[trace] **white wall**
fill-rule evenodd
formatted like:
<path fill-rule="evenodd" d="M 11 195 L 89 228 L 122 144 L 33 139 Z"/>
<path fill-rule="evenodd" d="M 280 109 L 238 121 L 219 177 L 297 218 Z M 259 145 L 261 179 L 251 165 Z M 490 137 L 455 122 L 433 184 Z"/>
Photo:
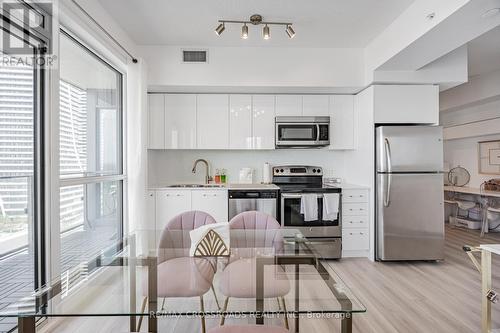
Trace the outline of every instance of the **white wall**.
<path fill-rule="evenodd" d="M 455 126 L 486 120 L 485 125 L 494 118 L 500 118 L 500 72 L 496 72 L 478 77 L 472 78 L 468 83 L 446 91 L 441 94 L 441 105 L 440 124 L 445 127 Z M 478 167 L 478 142 L 483 141 L 500 139 L 500 127 L 496 134 L 448 140 L 444 141 L 444 158 L 445 162 L 449 163 L 450 168 L 460 165 L 468 170 L 471 175 L 470 187 L 478 187 L 486 180 L 493 178 L 499 178 L 499 175 L 487 175 L 479 174 Z"/>
<path fill-rule="evenodd" d="M 181 64 L 181 49 L 190 47 L 176 46 L 140 46 L 140 52 L 147 62 L 150 69 L 148 75 L 148 82 L 150 86 L 267 86 L 292 87 L 296 86 L 305 87 L 363 87 L 363 51 L 358 49 L 306 48 L 248 47 L 209 47 L 208 64 Z"/>
<path fill-rule="evenodd" d="M 199 158 L 204 158 L 210 163 L 212 176 L 216 169 L 227 169 L 228 182 L 238 182 L 239 169 L 243 167 L 250 167 L 254 169 L 254 182 L 262 182 L 262 168 L 264 163 L 268 162 L 273 165 L 284 164 L 314 165 L 323 167 L 325 176 L 340 176 L 344 174 L 343 157 L 347 152 L 324 150 L 285 150 L 254 151 L 236 150 L 212 150 L 208 151 L 192 150 L 149 150 L 149 182 L 151 186 L 175 183 L 203 182 L 205 173 L 203 165 L 199 165 L 197 173 L 193 175 L 191 171 L 194 161 Z"/>
<path fill-rule="evenodd" d="M 355 101 L 355 106 L 358 116 L 358 146 L 356 150 L 348 152 L 344 155 L 343 161 L 345 165 L 343 177 L 347 182 L 367 186 L 370 190 L 370 197 L 369 201 L 370 209 L 370 249 L 369 258 L 374 260 L 375 221 L 374 217 L 375 212 L 373 203 L 375 194 L 374 177 L 374 161 L 375 157 L 374 152 L 374 90 L 373 86 L 366 89 L 356 96 Z"/>

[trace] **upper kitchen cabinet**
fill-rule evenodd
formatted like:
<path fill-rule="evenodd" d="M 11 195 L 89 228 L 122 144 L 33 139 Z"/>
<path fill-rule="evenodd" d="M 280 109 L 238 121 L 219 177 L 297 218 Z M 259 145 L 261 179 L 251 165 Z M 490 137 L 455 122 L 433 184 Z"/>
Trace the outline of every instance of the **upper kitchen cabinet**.
<path fill-rule="evenodd" d="M 276 116 L 302 116 L 302 101 L 303 100 L 301 95 L 276 95 L 276 108 L 275 110 Z"/>
<path fill-rule="evenodd" d="M 196 148 L 196 95 L 188 94 L 165 94 L 165 149 L 192 149 Z"/>
<path fill-rule="evenodd" d="M 304 95 L 302 103 L 302 116 L 330 116 L 329 103 L 329 96 L 325 95 Z"/>
<path fill-rule="evenodd" d="M 229 96 L 225 94 L 201 94 L 197 96 L 197 149 L 227 149 L 229 146 Z"/>
<path fill-rule="evenodd" d="M 251 95 L 229 95 L 229 144 L 231 149 L 253 149 L 252 126 L 252 99 Z"/>
<path fill-rule="evenodd" d="M 331 124 L 330 127 L 331 131 L 330 140 L 331 140 L 330 149 L 339 150 L 349 150 L 356 149 L 357 126 L 356 125 L 357 121 L 353 95 L 337 95 L 329 97 L 330 101 L 330 120 Z"/>
<path fill-rule="evenodd" d="M 439 87 L 436 85 L 376 85 L 374 88 L 374 117 L 375 123 L 425 124 L 439 124 Z"/>
<path fill-rule="evenodd" d="M 148 148 L 153 149 L 165 149 L 165 96 L 162 94 L 149 94 L 148 97 Z"/>
<path fill-rule="evenodd" d="M 275 134 L 275 96 L 271 95 L 254 95 L 252 98 L 252 109 L 253 131 L 253 149 L 275 149 Z"/>

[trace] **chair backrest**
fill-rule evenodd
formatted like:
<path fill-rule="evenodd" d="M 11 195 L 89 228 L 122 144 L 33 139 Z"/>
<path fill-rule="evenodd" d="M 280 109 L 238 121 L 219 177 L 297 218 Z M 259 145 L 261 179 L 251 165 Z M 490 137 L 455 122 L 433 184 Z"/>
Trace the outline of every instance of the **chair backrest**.
<path fill-rule="evenodd" d="M 278 221 L 272 216 L 262 212 L 256 211 L 247 211 L 239 214 L 232 218 L 229 224 L 231 229 L 280 229 L 280 225 Z"/>
<path fill-rule="evenodd" d="M 171 219 L 164 228 L 161 234 L 158 247 L 158 264 L 169 259 L 189 256 L 189 251 L 191 243 L 189 232 L 190 231 L 204 225 L 209 224 L 216 223 L 215 219 L 207 213 L 200 211 L 189 211 L 180 214 Z"/>
<path fill-rule="evenodd" d="M 258 253 L 265 254 L 271 251 L 274 252 L 282 248 L 283 242 L 281 227 L 278 221 L 272 216 L 262 212 L 256 211 L 247 211 L 239 214 L 231 219 L 229 223 L 231 231 L 231 261 L 243 257 L 254 257 Z"/>

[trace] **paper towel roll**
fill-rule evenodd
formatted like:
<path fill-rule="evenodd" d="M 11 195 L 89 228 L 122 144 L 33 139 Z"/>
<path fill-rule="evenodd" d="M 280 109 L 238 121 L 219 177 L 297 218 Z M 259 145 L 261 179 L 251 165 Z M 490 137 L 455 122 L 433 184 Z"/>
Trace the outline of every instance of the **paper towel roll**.
<path fill-rule="evenodd" d="M 270 184 L 271 182 L 271 171 L 270 164 L 267 162 L 265 162 L 263 168 L 263 174 L 262 172 L 263 178 L 263 183 L 266 184 Z"/>

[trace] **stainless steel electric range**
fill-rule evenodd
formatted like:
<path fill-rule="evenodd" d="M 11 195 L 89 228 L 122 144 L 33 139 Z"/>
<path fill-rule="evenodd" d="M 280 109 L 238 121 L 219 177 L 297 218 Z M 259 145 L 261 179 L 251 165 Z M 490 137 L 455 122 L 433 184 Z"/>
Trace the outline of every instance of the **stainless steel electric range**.
<path fill-rule="evenodd" d="M 325 258 L 340 258 L 342 246 L 341 205 L 339 202 L 339 213 L 336 220 L 327 220 L 323 219 L 323 193 L 339 193 L 339 200 L 341 200 L 341 189 L 332 187 L 323 186 L 323 171 L 321 167 L 313 166 L 273 166 L 273 183 L 280 187 L 280 222 L 282 227 L 287 228 L 292 228 L 300 230 L 308 239 L 312 239 L 315 249 Z M 305 221 L 304 216 L 301 212 L 301 198 L 304 193 L 312 194 L 316 194 L 318 202 L 318 219 L 313 221 Z"/>

